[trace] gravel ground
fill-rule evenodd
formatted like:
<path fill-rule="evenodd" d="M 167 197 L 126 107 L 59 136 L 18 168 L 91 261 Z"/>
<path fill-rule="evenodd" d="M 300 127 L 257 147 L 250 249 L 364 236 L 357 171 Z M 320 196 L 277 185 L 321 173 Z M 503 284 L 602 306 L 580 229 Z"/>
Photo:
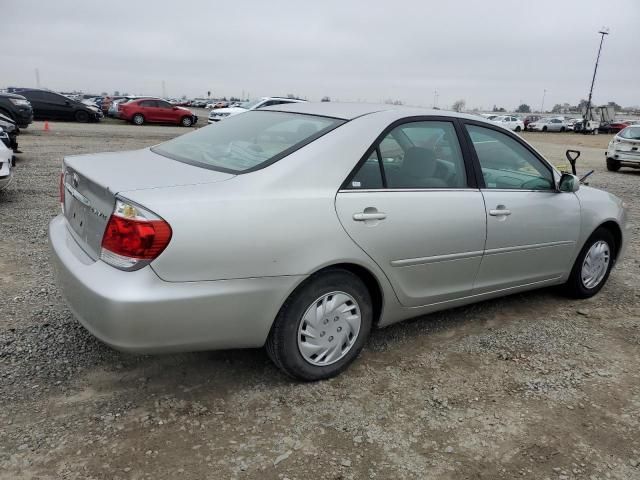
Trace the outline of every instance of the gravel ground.
<path fill-rule="evenodd" d="M 638 285 L 640 244 L 637 235 L 601 293 L 588 301 L 570 301 L 547 289 L 435 314 L 374 332 L 359 361 L 339 378 L 312 384 L 293 383 L 272 366 L 263 351 L 231 351 L 150 357 L 120 354 L 97 342 L 74 320 L 57 292 L 48 258 L 46 232 L 48 220 L 58 213 L 58 177 L 62 155 L 144 147 L 185 132 L 183 128 L 160 126 L 133 127 L 113 120 L 96 125 L 53 123 L 47 134 L 38 121 L 23 133 L 15 182 L 0 198 L 0 479 L 139 479 L 143 478 L 218 479 L 429 479 L 640 479 L 640 314 Z M 610 137 L 527 133 L 526 137 L 555 163 L 564 163 L 564 148 L 581 148 L 580 171 L 596 168 L 591 184 L 609 190 L 630 202 L 632 222 L 639 223 L 639 172 L 608 173 L 604 167 L 603 151 Z"/>

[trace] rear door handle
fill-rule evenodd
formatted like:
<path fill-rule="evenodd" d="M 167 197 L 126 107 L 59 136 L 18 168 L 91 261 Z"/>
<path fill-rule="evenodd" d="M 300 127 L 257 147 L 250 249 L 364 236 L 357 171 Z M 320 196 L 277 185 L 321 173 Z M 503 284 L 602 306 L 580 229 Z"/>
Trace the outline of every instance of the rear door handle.
<path fill-rule="evenodd" d="M 356 221 L 379 220 L 382 220 L 386 218 L 386 213 L 379 212 L 375 213 L 367 213 L 361 212 L 363 213 L 357 213 L 353 214 L 353 219 Z"/>
<path fill-rule="evenodd" d="M 511 211 L 503 207 L 501 208 L 493 209 L 489 210 L 489 215 L 494 216 L 506 216 L 511 215 Z"/>

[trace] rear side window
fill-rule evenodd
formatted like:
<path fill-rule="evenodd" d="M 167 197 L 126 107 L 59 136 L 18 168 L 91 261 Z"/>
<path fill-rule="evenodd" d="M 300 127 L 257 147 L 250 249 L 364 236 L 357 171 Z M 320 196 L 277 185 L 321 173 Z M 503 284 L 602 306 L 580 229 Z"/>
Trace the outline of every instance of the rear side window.
<path fill-rule="evenodd" d="M 465 188 L 467 184 L 465 164 L 453 122 L 439 121 L 422 121 L 402 124 L 390 131 L 379 143 L 374 153 L 379 152 L 379 161 L 383 171 L 387 188 L 404 189 Z M 378 182 L 372 163 L 375 158 L 374 154 L 361 166 L 347 186 L 351 189 L 364 188 L 381 188 L 372 185 Z"/>
<path fill-rule="evenodd" d="M 344 120 L 326 117 L 281 112 L 261 111 L 251 111 L 240 115 L 232 116 L 217 124 L 208 126 L 165 142 L 151 149 L 156 153 L 177 160 L 203 167 L 233 173 L 241 173 L 261 168 L 282 158 L 344 123 Z"/>

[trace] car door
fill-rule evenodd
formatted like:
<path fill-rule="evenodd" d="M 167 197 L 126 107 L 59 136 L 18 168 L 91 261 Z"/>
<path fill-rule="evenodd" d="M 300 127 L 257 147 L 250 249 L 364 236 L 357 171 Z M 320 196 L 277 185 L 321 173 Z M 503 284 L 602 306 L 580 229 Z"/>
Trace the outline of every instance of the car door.
<path fill-rule="evenodd" d="M 486 246 L 473 293 L 483 293 L 538 282 L 550 281 L 560 277 L 569 270 L 580 231 L 580 205 L 575 193 L 558 192 L 555 187 L 555 177 L 550 166 L 515 135 L 499 131 L 486 125 L 468 121 L 466 127 L 475 157 L 477 170 L 482 174 L 478 180 L 486 207 L 487 229 Z"/>
<path fill-rule="evenodd" d="M 410 119 L 389 127 L 368 151 L 336 196 L 336 210 L 343 226 L 352 239 L 378 264 L 388 277 L 401 303 L 409 307 L 432 304 L 470 295 L 480 263 L 486 235 L 486 218 L 482 196 L 470 171 L 470 164 L 464 160 L 456 123 L 445 117 L 421 117 Z"/>
<path fill-rule="evenodd" d="M 155 102 L 156 104 L 156 113 L 158 120 L 155 121 L 166 123 L 175 123 L 178 121 L 177 116 L 177 110 L 174 110 L 173 105 L 165 101 L 159 100 Z"/>
<path fill-rule="evenodd" d="M 43 95 L 43 99 L 52 118 L 63 120 L 74 120 L 74 113 L 73 101 L 61 95 L 55 94 L 56 93 L 45 92 Z"/>

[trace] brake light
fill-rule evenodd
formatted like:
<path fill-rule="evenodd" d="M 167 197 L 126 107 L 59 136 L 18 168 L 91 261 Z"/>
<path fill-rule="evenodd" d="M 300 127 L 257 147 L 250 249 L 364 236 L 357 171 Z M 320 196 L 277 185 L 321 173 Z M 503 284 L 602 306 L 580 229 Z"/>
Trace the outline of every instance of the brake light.
<path fill-rule="evenodd" d="M 156 215 L 143 208 L 121 200 L 117 200 L 114 210 L 108 221 L 102 240 L 101 259 L 114 267 L 125 270 L 136 270 L 146 265 L 159 256 L 169 243 L 172 235 L 172 231 L 168 223 Z"/>

